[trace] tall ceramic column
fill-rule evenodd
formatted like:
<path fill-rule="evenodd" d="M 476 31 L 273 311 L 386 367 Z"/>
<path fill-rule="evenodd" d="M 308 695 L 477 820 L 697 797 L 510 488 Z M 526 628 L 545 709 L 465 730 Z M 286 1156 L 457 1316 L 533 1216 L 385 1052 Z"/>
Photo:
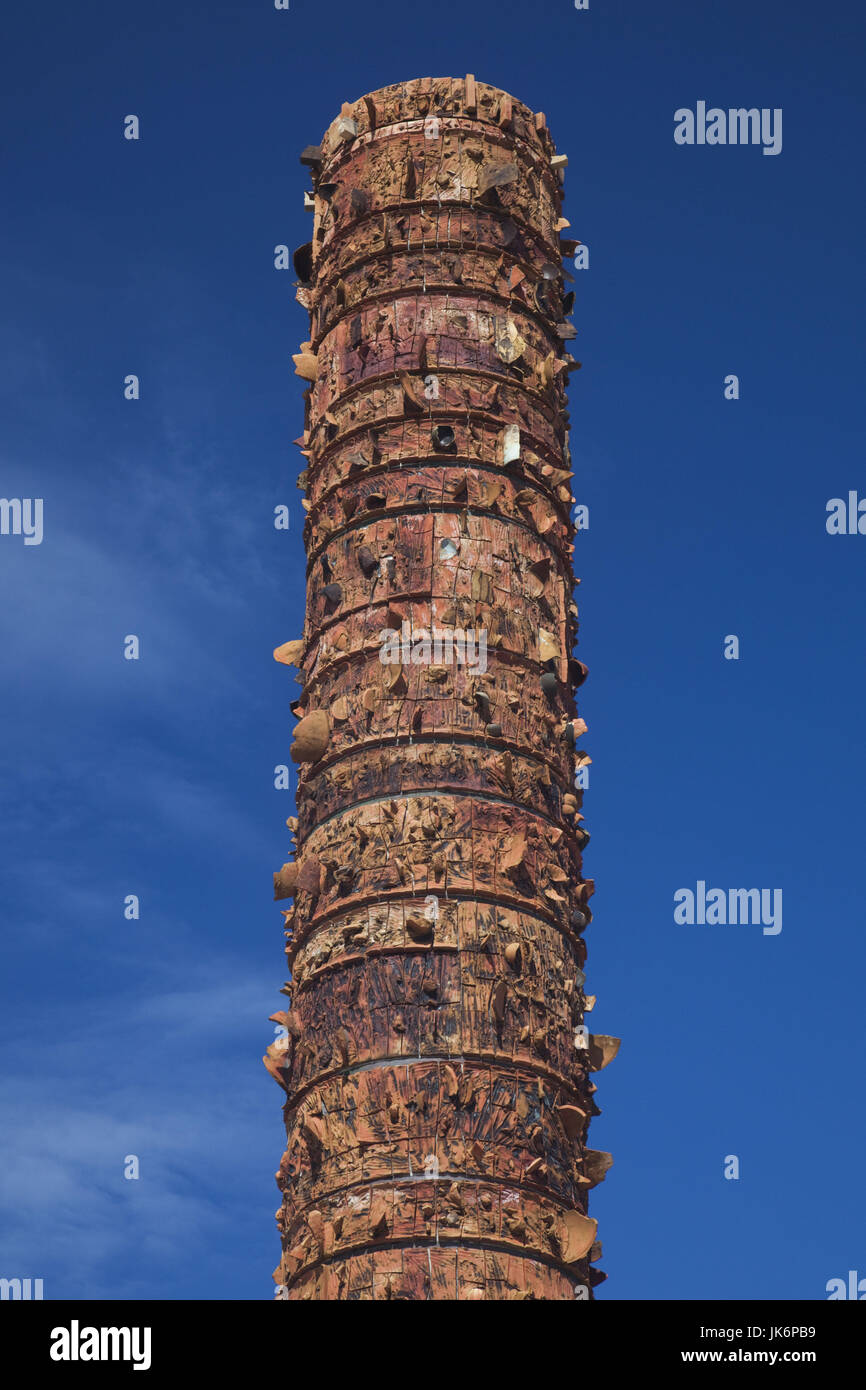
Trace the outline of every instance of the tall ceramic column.
<path fill-rule="evenodd" d="M 295 856 L 275 877 L 275 896 L 285 900 L 290 1009 L 273 1016 L 287 1031 L 264 1060 L 286 1092 L 287 1147 L 280 1166 L 282 1258 L 275 1275 L 279 1296 L 291 1299 L 570 1299 L 591 1296 L 600 1248 L 586 1201 L 611 1159 L 586 1147 L 596 1071 L 614 1055 L 618 1040 L 589 1034 L 583 967 L 592 882 L 583 877 L 584 832 L 575 770 L 588 763 L 573 694 L 587 673 L 572 653 L 576 637 L 566 381 L 575 366 L 563 256 L 563 166 L 540 114 L 471 77 L 396 84 L 345 106 L 318 146 L 303 151 L 314 185 L 313 241 L 296 253 L 300 300 L 310 311 L 310 337 L 294 360 L 308 386 L 303 437 L 308 599 L 303 635 L 275 653 L 300 671 L 292 757 L 300 768 Z"/>

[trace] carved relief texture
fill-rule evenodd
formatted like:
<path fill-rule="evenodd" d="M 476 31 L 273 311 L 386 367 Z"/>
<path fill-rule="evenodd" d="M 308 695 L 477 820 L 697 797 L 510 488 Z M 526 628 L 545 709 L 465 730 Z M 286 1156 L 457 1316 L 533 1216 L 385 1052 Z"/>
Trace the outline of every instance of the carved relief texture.
<path fill-rule="evenodd" d="M 287 1144 L 279 1169 L 281 1258 L 273 1279 L 286 1299 L 570 1299 L 593 1296 L 600 1250 L 587 1198 L 613 1160 L 587 1147 L 587 1126 L 596 1109 L 592 1076 L 614 1056 L 619 1041 L 588 1031 L 584 968 L 593 881 L 584 877 L 580 769 L 589 763 L 574 694 L 587 672 L 575 656 L 572 499 L 565 387 L 577 364 L 569 351 L 571 298 L 564 266 L 563 170 L 542 115 L 472 78 L 408 81 L 345 105 L 319 145 L 301 155 L 312 177 L 313 238 L 295 254 L 299 300 L 310 311 L 310 337 L 294 358 L 306 387 L 303 487 L 308 565 L 305 630 L 274 654 L 299 670 L 292 757 L 300 770 L 292 856 L 274 877 L 275 897 L 284 901 L 289 1008 L 272 1016 L 286 1031 L 269 1049 L 264 1063 L 285 1091 Z"/>

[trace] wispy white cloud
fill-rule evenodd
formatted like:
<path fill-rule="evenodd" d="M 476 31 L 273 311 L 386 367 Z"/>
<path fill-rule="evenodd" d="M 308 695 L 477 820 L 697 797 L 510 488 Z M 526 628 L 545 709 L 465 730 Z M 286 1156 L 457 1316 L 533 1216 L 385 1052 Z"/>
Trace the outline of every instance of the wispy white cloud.
<path fill-rule="evenodd" d="M 151 993 L 126 1001 L 104 1001 L 48 1024 L 42 1037 L 13 1040 L 9 1079 L 0 1085 L 0 1226 L 3 1230 L 0 1275 L 45 1278 L 47 1297 L 135 1297 L 183 1277 L 195 1281 L 195 1265 L 201 1269 L 201 1296 L 207 1296 L 206 1271 L 224 1220 L 244 1195 L 251 1203 L 270 1161 L 261 1150 L 266 1131 L 261 1121 L 275 1090 L 257 1061 L 273 1030 L 265 1019 L 272 1006 L 268 984 L 239 974 L 236 963 L 224 960 L 192 988 Z M 141 1166 L 138 1180 L 123 1178 L 126 1156 L 136 1155 Z M 278 1122 L 272 1126 L 271 1172 L 279 1153 Z M 263 1234 L 262 1262 L 271 1255 Z M 272 1202 L 260 1189 L 257 1203 Z"/>

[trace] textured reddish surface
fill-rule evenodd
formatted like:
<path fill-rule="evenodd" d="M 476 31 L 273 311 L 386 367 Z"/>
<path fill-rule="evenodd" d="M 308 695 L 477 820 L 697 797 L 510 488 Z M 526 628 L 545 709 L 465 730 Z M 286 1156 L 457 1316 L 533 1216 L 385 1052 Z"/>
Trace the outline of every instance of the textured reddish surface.
<path fill-rule="evenodd" d="M 544 120 L 505 94 L 469 79 L 427 79 L 385 89 L 345 107 L 310 161 L 316 196 L 312 246 L 299 255 L 299 299 L 311 312 L 311 339 L 295 360 L 308 385 L 304 437 L 308 581 L 305 632 L 280 659 L 296 663 L 302 684 L 293 757 L 300 764 L 295 858 L 275 876 L 275 896 L 285 900 L 290 1009 L 273 1017 L 288 1030 L 264 1061 L 286 1092 L 287 1147 L 280 1166 L 282 1259 L 274 1275 L 280 1297 L 292 1299 L 568 1299 L 591 1295 L 600 1248 L 586 1214 L 588 1189 L 604 1176 L 610 1156 L 586 1149 L 586 1124 L 595 1110 L 591 1073 L 609 1061 L 616 1042 L 584 1035 L 584 931 L 593 884 L 582 876 L 581 792 L 573 787 L 582 731 L 573 696 L 586 671 L 571 655 L 577 631 L 565 383 L 573 368 L 561 265 L 561 178 Z M 486 671 L 431 654 L 423 665 L 381 660 L 383 634 L 435 627 L 486 633 Z"/>

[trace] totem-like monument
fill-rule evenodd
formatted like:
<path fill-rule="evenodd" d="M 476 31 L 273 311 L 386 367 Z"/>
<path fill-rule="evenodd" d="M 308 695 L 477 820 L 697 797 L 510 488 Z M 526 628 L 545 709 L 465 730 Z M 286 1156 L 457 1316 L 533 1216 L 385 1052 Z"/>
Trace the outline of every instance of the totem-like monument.
<path fill-rule="evenodd" d="M 574 694 L 587 672 L 573 654 L 577 634 L 566 383 L 577 364 L 567 346 L 575 334 L 562 256 L 575 250 L 562 209 L 565 157 L 556 153 L 543 116 L 470 76 L 395 84 L 349 104 L 302 160 L 312 173 L 313 240 L 295 253 L 299 301 L 310 311 L 310 337 L 293 359 L 307 386 L 302 437 L 307 585 L 305 630 L 274 654 L 299 670 L 292 758 L 299 768 L 294 856 L 275 876 L 275 898 L 287 901 L 288 1010 L 272 1015 L 286 1032 L 268 1051 L 265 1064 L 286 1092 L 287 1145 L 278 1173 L 282 1258 L 274 1275 L 278 1297 L 290 1299 L 572 1299 L 592 1296 L 600 1250 L 586 1204 L 612 1159 L 586 1146 L 597 1072 L 616 1054 L 618 1040 L 588 1032 L 584 966 L 593 882 L 583 876 L 580 769 L 588 764 Z"/>

